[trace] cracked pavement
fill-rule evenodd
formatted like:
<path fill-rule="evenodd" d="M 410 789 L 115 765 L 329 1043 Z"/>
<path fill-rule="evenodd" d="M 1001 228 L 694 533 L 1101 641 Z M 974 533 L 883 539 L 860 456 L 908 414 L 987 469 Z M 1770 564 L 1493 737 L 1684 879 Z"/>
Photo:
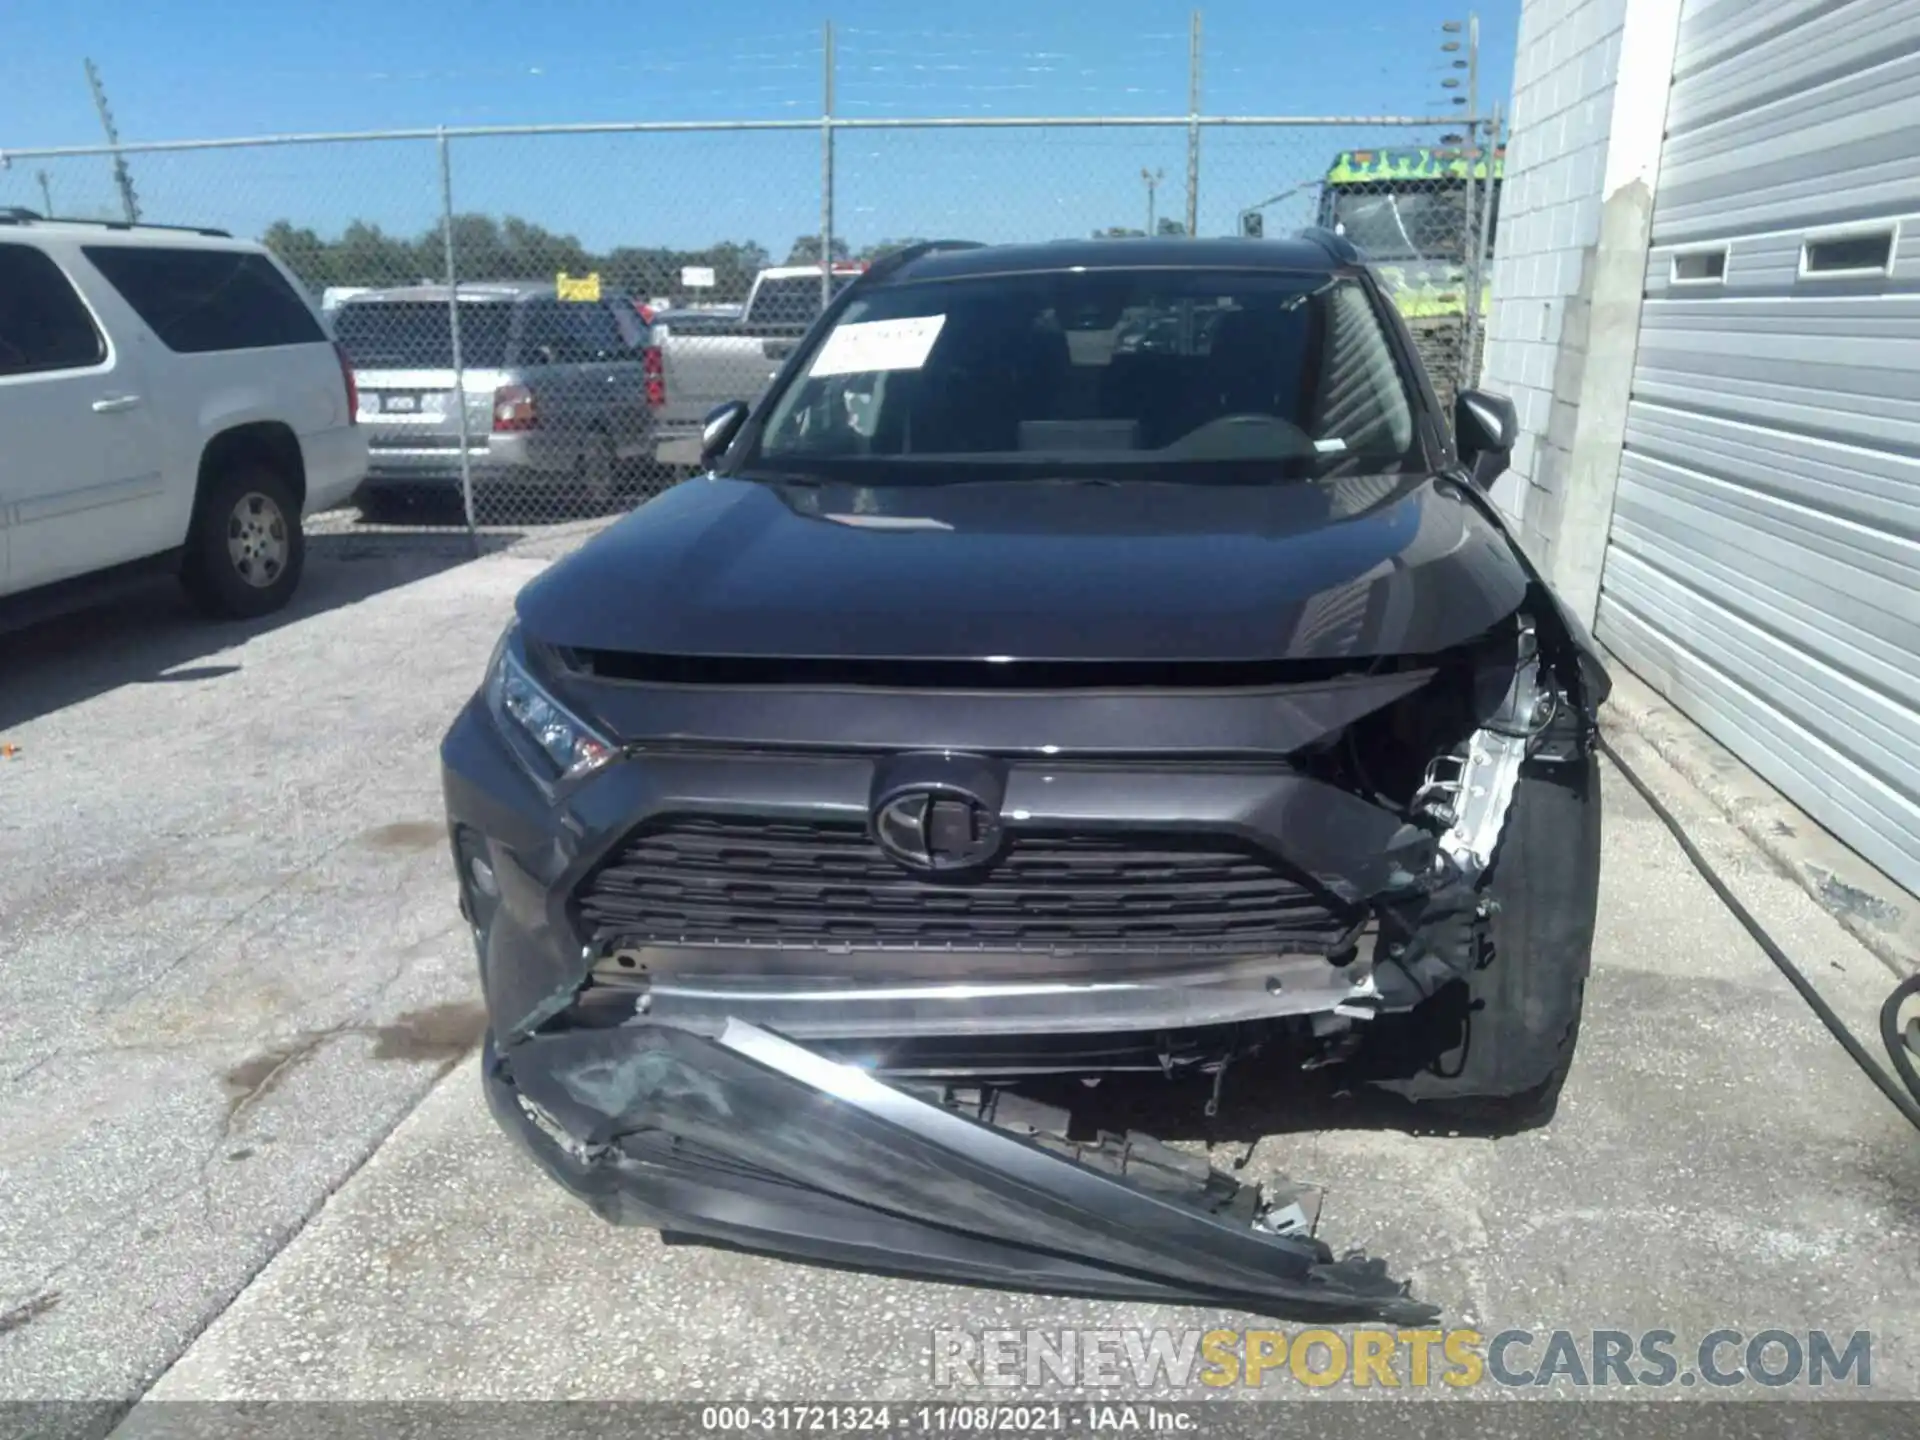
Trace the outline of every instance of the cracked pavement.
<path fill-rule="evenodd" d="M 924 1398 L 931 1329 L 1244 1326 L 1248 1317 L 987 1292 L 820 1270 L 610 1230 L 545 1180 L 491 1125 L 466 1050 L 481 1021 L 442 840 L 434 744 L 481 668 L 514 592 L 565 539 L 464 565 L 458 549 L 318 544 L 294 612 L 253 629 L 213 629 L 153 600 L 0 641 L 0 738 L 21 748 L 0 766 L 0 1230 L 0 1398 L 309 1398 Z M 1324 1186 L 1323 1236 L 1384 1256 L 1457 1326 L 1672 1329 L 1686 1342 L 1718 1327 L 1872 1329 L 1876 1395 L 1920 1395 L 1920 1150 L 1616 775 L 1609 774 L 1604 901 L 1581 1053 L 1557 1122 L 1507 1139 L 1407 1135 L 1345 1101 L 1236 1068 L 1212 1131 L 1199 1130 L 1199 1094 L 1118 1093 L 1113 1119 L 1213 1150 L 1215 1162 Z M 1644 745 L 1615 736 L 1731 884 L 1859 1033 L 1867 1034 L 1891 974 Z"/>
<path fill-rule="evenodd" d="M 469 1047 L 481 1024 L 469 941 L 454 909 L 433 751 L 448 717 L 474 685 L 514 592 L 542 563 L 504 555 L 469 564 L 461 543 L 342 535 L 314 539 L 306 581 L 291 610 L 249 627 L 204 624 L 166 587 L 108 609 L 0 639 L 0 738 L 19 748 L 0 776 L 0 1150 L 0 1398 L 130 1398 L 154 1379 Z"/>

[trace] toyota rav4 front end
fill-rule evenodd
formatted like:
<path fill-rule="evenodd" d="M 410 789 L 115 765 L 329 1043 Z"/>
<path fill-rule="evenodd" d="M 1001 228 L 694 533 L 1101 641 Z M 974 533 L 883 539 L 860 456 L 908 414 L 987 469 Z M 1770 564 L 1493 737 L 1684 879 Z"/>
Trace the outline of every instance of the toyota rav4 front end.
<path fill-rule="evenodd" d="M 495 1112 L 552 1174 L 610 1218 L 810 1259 L 1044 1289 L 1414 1321 L 1433 1314 L 1375 1261 L 1333 1254 L 1299 1191 L 1248 1186 L 1149 1136 L 1092 1132 L 1036 1085 L 1139 1073 L 1203 1078 L 1210 1111 L 1231 1068 L 1259 1053 L 1327 1066 L 1446 1117 L 1523 1126 L 1549 1117 L 1572 1058 L 1594 921 L 1600 819 L 1592 727 L 1608 682 L 1590 642 L 1529 565 L 1483 493 L 1511 441 L 1511 406 L 1469 391 L 1448 433 L 1401 324 L 1357 258 L 1331 239 L 918 249 L 880 264 L 837 299 L 754 412 L 716 412 L 710 471 L 644 506 L 526 587 L 483 683 L 442 747 L 451 837 L 491 1018 L 484 1073 Z"/>

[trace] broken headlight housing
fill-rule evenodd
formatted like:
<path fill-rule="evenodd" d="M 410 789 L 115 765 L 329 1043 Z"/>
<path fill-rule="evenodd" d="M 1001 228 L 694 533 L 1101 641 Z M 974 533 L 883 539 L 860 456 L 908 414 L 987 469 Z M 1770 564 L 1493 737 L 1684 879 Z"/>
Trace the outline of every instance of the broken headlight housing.
<path fill-rule="evenodd" d="M 567 707 L 533 676 L 516 623 L 503 634 L 489 665 L 485 685 L 486 702 L 493 719 L 531 776 L 545 789 L 589 775 L 611 761 L 618 751 L 613 743 Z"/>

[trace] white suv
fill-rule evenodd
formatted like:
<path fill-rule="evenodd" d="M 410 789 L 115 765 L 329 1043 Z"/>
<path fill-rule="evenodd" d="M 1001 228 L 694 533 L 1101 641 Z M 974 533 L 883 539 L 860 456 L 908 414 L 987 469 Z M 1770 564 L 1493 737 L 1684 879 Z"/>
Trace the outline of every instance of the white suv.
<path fill-rule="evenodd" d="M 358 427 L 351 372 L 295 281 L 263 247 L 218 232 L 40 219 L 31 212 L 0 210 L 0 627 L 66 609 L 155 570 L 176 573 L 204 610 L 226 617 L 257 617 L 284 606 L 298 583 L 304 562 L 303 516 L 346 502 L 365 475 L 368 447 Z"/>

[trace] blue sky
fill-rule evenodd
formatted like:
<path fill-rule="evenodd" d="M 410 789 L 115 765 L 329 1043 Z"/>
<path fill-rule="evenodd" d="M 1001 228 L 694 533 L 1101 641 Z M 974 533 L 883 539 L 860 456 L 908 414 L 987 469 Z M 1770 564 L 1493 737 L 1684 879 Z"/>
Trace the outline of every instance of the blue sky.
<path fill-rule="evenodd" d="M 121 0 L 11 0 L 0 8 L 0 151 L 99 141 L 82 59 L 99 63 L 124 140 L 455 125 L 634 120 L 790 119 L 817 116 L 821 105 L 822 20 L 836 23 L 838 113 L 852 117 L 1181 114 L 1186 110 L 1188 5 L 1151 0 L 978 0 L 964 7 L 844 0 L 819 9 L 765 0 L 641 6 L 597 0 L 389 0 L 161 1 L 138 9 Z M 455 142 L 456 207 L 520 215 L 599 246 L 753 239 L 781 252 L 794 235 L 819 228 L 820 138 L 812 132 L 510 138 Z M 842 132 L 836 146 L 836 231 L 858 244 L 910 234 L 1041 238 L 1145 221 L 1148 170 L 1159 171 L 1157 214 L 1185 214 L 1185 130 Z M 1441 22 L 1465 13 L 1449 0 L 1218 0 L 1204 6 L 1203 110 L 1216 114 L 1434 114 L 1443 110 Z M 253 234 L 278 217 L 330 232 L 356 217 L 412 233 L 436 218 L 439 177 L 432 144 L 392 143 L 129 156 L 147 217 L 213 224 Z M 1207 132 L 1201 158 L 1201 231 L 1228 230 L 1240 206 L 1311 180 L 1339 148 L 1438 136 L 1330 126 Z M 41 204 L 41 171 L 60 213 L 105 214 L 115 195 L 104 159 L 16 160 L 0 172 L 0 204 Z M 1481 6 L 1483 109 L 1508 96 L 1519 0 Z M 1275 225 L 1304 218 L 1305 194 L 1273 211 Z"/>

